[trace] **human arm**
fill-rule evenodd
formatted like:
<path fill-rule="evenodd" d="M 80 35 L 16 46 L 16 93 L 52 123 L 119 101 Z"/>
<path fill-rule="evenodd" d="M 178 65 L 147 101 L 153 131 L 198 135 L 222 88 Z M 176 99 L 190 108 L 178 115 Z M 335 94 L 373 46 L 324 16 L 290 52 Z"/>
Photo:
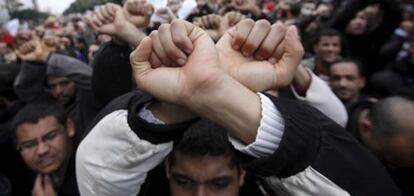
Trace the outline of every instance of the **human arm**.
<path fill-rule="evenodd" d="M 304 101 L 308 104 L 316 108 L 343 127 L 347 125 L 348 115 L 346 109 L 343 104 L 332 91 L 328 85 L 321 79 L 309 70 L 300 65 L 297 70 L 295 74 L 291 88 L 294 95 L 297 99 Z"/>
<path fill-rule="evenodd" d="M 145 35 L 145 33 L 141 31 L 134 26 L 134 24 L 128 21 L 123 9 L 118 5 L 110 3 L 107 3 L 94 13 L 85 16 L 87 23 L 91 26 L 93 30 L 99 33 L 107 34 L 115 37 L 121 40 L 126 43 L 132 47 L 136 47 Z"/>
<path fill-rule="evenodd" d="M 115 99 L 106 106 L 91 124 L 91 129 L 88 134 L 82 141 L 77 150 L 76 167 L 78 185 L 81 195 L 136 195 L 141 190 L 141 186 L 147 177 L 147 172 L 159 164 L 168 154 L 172 148 L 172 141 L 177 139 L 182 133 L 192 122 L 191 120 L 186 120 L 178 122 L 170 122 L 166 125 L 158 119 L 154 119 L 153 115 L 148 115 L 148 105 L 153 99 L 139 91 L 135 91 L 119 97 Z"/>
<path fill-rule="evenodd" d="M 44 83 L 46 76 L 46 71 L 47 67 L 45 64 L 45 62 L 50 53 L 40 41 L 36 40 L 27 42 L 20 47 L 16 52 L 17 56 L 23 61 L 19 73 L 16 78 L 14 82 L 14 89 L 20 100 L 28 103 L 44 99 L 48 97 L 47 92 L 46 94 Z"/>

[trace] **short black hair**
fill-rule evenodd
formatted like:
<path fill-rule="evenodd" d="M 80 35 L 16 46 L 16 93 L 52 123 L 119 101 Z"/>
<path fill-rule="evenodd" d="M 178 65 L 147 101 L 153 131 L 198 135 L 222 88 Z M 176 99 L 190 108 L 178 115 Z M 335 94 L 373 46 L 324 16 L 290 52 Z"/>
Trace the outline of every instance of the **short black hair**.
<path fill-rule="evenodd" d="M 343 40 L 341 32 L 337 31 L 336 29 L 330 28 L 323 28 L 316 32 L 316 33 L 313 40 L 313 45 L 317 45 L 320 41 L 321 37 L 326 36 L 330 37 L 332 36 L 336 36 L 340 37 L 341 43 L 342 46 L 343 44 Z"/>
<path fill-rule="evenodd" d="M 213 156 L 226 156 L 230 158 L 230 169 L 235 167 L 239 170 L 241 167 L 241 162 L 238 158 L 235 149 L 229 140 L 227 133 L 225 129 L 207 120 L 204 119 L 197 122 L 190 127 L 188 129 L 183 135 L 183 136 L 174 146 L 173 151 L 169 157 L 170 165 L 173 165 L 175 162 L 175 153 L 179 152 L 180 153 L 185 155 L 196 156 L 204 156 L 208 155 Z"/>
<path fill-rule="evenodd" d="M 361 77 L 365 77 L 365 68 L 362 63 L 358 59 L 352 58 L 343 58 L 336 60 L 329 65 L 332 66 L 335 64 L 342 63 L 352 63 L 356 65 L 358 73 Z"/>
<path fill-rule="evenodd" d="M 407 103 L 414 104 L 413 100 L 407 99 L 408 98 L 393 96 L 395 97 L 389 97 L 382 100 L 376 103 L 369 111 L 368 116 L 372 123 L 374 127 L 373 132 L 374 136 L 381 137 L 393 137 L 401 131 L 398 127 L 397 118 L 395 115 L 396 111 L 393 109 L 395 105 L 402 103 Z M 409 109 L 411 108 L 406 108 Z"/>
<path fill-rule="evenodd" d="M 54 116 L 60 124 L 65 125 L 67 120 L 67 114 L 63 106 L 58 103 L 54 101 L 48 100 L 49 101 L 45 101 L 33 103 L 28 104 L 21 109 L 16 115 L 13 120 L 12 123 L 14 130 L 20 125 L 24 123 L 31 123 L 36 124 L 39 120 L 48 116 Z"/>

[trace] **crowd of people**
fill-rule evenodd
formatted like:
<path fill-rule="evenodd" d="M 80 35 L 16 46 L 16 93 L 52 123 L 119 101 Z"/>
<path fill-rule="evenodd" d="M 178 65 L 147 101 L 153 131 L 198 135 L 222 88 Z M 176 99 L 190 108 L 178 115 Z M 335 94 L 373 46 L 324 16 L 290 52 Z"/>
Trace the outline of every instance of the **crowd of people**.
<path fill-rule="evenodd" d="M 87 12 L 52 18 L 42 21 L 29 21 L 29 28 L 21 28 L 13 37 L 3 29 L 0 44 L 0 148 L 3 158 L 0 164 L 0 196 L 21 195 L 49 196 L 62 195 L 153 195 L 224 195 L 228 196 L 247 195 L 281 196 L 298 195 L 382 195 L 387 196 L 414 195 L 414 80 L 414 2 L 402 0 L 168 0 L 165 5 L 144 0 L 126 0 L 122 5 L 107 3 Z"/>

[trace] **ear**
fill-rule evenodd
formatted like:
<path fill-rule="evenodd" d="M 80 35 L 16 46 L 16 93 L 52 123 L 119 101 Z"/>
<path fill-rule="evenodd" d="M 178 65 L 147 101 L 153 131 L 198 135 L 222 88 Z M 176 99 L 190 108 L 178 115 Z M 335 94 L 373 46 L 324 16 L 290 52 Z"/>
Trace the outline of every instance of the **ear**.
<path fill-rule="evenodd" d="M 170 178 L 170 159 L 171 158 L 167 157 L 164 162 L 164 165 L 167 179 L 169 180 Z"/>
<path fill-rule="evenodd" d="M 246 172 L 244 171 L 246 170 L 242 169 L 241 168 L 240 172 L 239 178 L 240 177 L 239 183 L 240 181 L 239 185 L 240 187 L 243 186 L 245 181 L 244 182 Z"/>
<path fill-rule="evenodd" d="M 361 77 L 360 80 L 359 84 L 360 88 L 361 88 L 365 87 L 366 83 L 366 81 L 365 77 Z"/>
<path fill-rule="evenodd" d="M 313 52 L 316 53 L 317 53 L 318 49 L 317 45 L 319 44 L 313 44 Z"/>
<path fill-rule="evenodd" d="M 373 127 L 372 123 L 368 116 L 368 111 L 362 111 L 358 120 L 359 131 L 362 139 L 365 141 L 367 139 L 372 137 L 372 133 Z"/>
<path fill-rule="evenodd" d="M 73 120 L 70 118 L 68 118 L 66 122 L 66 130 L 68 134 L 71 138 L 75 135 L 75 128 Z"/>

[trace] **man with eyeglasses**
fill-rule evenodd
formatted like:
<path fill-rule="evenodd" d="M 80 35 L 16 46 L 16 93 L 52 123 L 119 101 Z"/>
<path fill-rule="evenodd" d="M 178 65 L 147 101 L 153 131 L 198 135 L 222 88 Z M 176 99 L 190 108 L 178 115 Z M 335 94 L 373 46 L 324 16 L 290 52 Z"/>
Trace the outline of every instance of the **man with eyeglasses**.
<path fill-rule="evenodd" d="M 72 141 L 75 131 L 73 122 L 67 115 L 64 109 L 60 104 L 52 102 L 27 104 L 15 117 L 13 123 L 15 130 L 17 147 L 24 161 L 28 167 L 37 173 L 32 190 L 32 195 L 46 196 L 55 195 L 79 195 L 76 181 L 75 170 L 75 156 L 73 156 L 77 146 L 78 142 Z"/>

